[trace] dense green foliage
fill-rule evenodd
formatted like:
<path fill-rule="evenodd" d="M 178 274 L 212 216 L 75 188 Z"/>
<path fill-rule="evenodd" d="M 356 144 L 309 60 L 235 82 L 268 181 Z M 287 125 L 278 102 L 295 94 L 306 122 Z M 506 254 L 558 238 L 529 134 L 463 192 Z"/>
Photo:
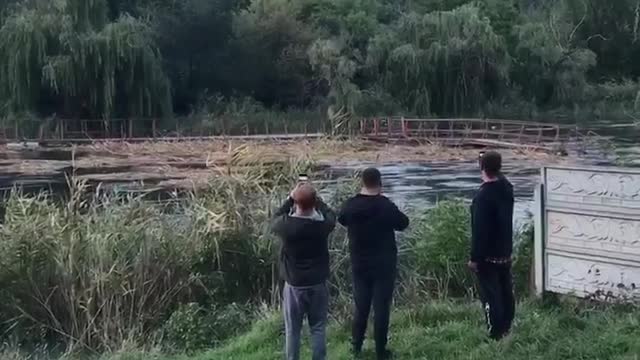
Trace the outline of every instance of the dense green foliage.
<path fill-rule="evenodd" d="M 211 103 L 232 102 L 249 97 L 266 108 L 277 110 L 320 110 L 339 126 L 354 115 L 405 114 L 446 116 L 471 115 L 536 117 L 542 112 L 552 111 L 572 115 L 579 109 L 601 116 L 632 116 L 638 101 L 640 3 L 636 0 L 599 1 L 585 0 L 295 0 L 88 0 L 4 0 L 0 6 L 0 114 L 32 113 L 42 117 L 131 117 L 207 113 Z"/>

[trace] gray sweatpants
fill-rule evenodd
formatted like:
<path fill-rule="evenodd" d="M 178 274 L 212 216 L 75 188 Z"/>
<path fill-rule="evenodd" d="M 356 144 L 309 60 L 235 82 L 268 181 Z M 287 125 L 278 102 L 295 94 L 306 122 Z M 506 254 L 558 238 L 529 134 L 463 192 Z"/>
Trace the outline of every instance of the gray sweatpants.
<path fill-rule="evenodd" d="M 304 317 L 306 317 L 309 323 L 311 336 L 312 360 L 324 360 L 326 357 L 326 327 L 328 308 L 328 291 L 326 283 L 307 287 L 294 287 L 286 283 L 283 294 L 283 307 L 285 321 L 286 341 L 285 348 L 286 360 L 300 360 L 300 352 L 301 334 Z"/>

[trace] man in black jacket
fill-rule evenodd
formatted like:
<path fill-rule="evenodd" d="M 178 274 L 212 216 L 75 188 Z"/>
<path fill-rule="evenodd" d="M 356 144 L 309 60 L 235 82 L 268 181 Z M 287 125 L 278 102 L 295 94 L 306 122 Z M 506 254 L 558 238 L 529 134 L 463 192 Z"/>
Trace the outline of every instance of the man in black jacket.
<path fill-rule="evenodd" d="M 368 168 L 362 174 L 363 189 L 360 193 L 346 202 L 339 216 L 339 222 L 348 229 L 352 267 L 354 299 L 355 305 L 352 332 L 352 343 L 355 356 L 359 355 L 362 349 L 370 310 L 373 302 L 374 315 L 374 334 L 378 359 L 389 359 L 392 355 L 387 349 L 387 341 L 390 313 L 397 269 L 397 249 L 394 231 L 403 231 L 409 226 L 409 219 L 386 197 L 381 194 L 381 174 L 376 168 Z"/>
<path fill-rule="evenodd" d="M 285 203 L 276 213 L 273 230 L 282 240 L 280 267 L 281 274 L 285 281 L 285 287 L 283 291 L 283 306 L 286 335 L 286 360 L 298 360 L 300 351 L 300 336 L 304 317 L 308 319 L 311 332 L 312 360 L 324 360 L 326 356 L 326 324 L 329 298 L 326 282 L 329 276 L 329 261 L 328 238 L 335 226 L 335 213 L 317 197 L 314 189 L 308 184 L 302 184 L 295 189 Z"/>
<path fill-rule="evenodd" d="M 469 268 L 476 273 L 490 337 L 496 341 L 507 335 L 510 330 L 515 313 L 515 302 L 512 283 L 511 262 L 513 235 L 513 215 L 514 203 L 513 186 L 501 173 L 502 161 L 501 154 L 494 152 L 488 152 L 480 156 L 480 165 L 482 173 L 483 184 L 474 199 L 471 209 L 472 242 Z"/>

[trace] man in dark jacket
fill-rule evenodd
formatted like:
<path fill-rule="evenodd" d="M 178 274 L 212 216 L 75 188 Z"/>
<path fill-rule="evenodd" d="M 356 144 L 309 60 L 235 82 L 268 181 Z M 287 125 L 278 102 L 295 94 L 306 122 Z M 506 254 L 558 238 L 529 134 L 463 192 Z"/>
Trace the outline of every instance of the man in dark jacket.
<path fill-rule="evenodd" d="M 513 214 L 514 204 L 513 185 L 501 174 L 502 162 L 501 154 L 494 152 L 489 152 L 481 155 L 480 161 L 483 183 L 473 201 L 471 209 L 472 243 L 469 268 L 476 273 L 490 337 L 497 340 L 507 335 L 510 330 L 515 313 L 515 301 L 513 293 L 511 266 L 511 260 L 513 241 Z"/>
<path fill-rule="evenodd" d="M 339 216 L 339 222 L 348 229 L 352 267 L 354 299 L 355 305 L 352 332 L 352 340 L 353 350 L 356 356 L 361 352 L 365 336 L 369 314 L 373 303 L 374 315 L 374 334 L 378 359 L 389 359 L 391 354 L 387 347 L 387 341 L 390 313 L 397 269 L 397 249 L 394 231 L 403 231 L 409 226 L 409 219 L 397 207 L 393 202 L 381 194 L 381 174 L 376 168 L 368 168 L 362 174 L 363 189 L 360 193 L 346 202 Z"/>
<path fill-rule="evenodd" d="M 282 240 L 280 267 L 281 274 L 285 281 L 285 287 L 283 293 L 283 306 L 286 335 L 286 360 L 298 360 L 300 356 L 300 336 L 304 317 L 307 317 L 311 332 L 312 360 L 324 360 L 326 356 L 326 324 L 328 309 L 328 291 L 326 283 L 329 276 L 329 261 L 328 238 L 335 226 L 335 213 L 317 197 L 314 189 L 308 184 L 302 184 L 295 189 L 285 203 L 276 213 L 273 230 Z"/>

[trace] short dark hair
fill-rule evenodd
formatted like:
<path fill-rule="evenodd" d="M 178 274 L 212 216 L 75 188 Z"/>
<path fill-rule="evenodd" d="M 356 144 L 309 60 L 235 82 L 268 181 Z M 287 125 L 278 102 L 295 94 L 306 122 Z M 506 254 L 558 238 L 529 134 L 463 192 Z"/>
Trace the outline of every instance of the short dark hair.
<path fill-rule="evenodd" d="M 479 162 L 480 162 L 480 168 L 489 176 L 494 177 L 499 175 L 501 171 L 502 167 L 502 157 L 499 152 L 490 151 L 483 154 L 481 154 Z"/>
<path fill-rule="evenodd" d="M 364 186 L 368 188 L 372 188 L 379 187 L 382 185 L 381 176 L 381 174 L 379 170 L 375 168 L 366 168 L 362 173 L 362 181 Z"/>

